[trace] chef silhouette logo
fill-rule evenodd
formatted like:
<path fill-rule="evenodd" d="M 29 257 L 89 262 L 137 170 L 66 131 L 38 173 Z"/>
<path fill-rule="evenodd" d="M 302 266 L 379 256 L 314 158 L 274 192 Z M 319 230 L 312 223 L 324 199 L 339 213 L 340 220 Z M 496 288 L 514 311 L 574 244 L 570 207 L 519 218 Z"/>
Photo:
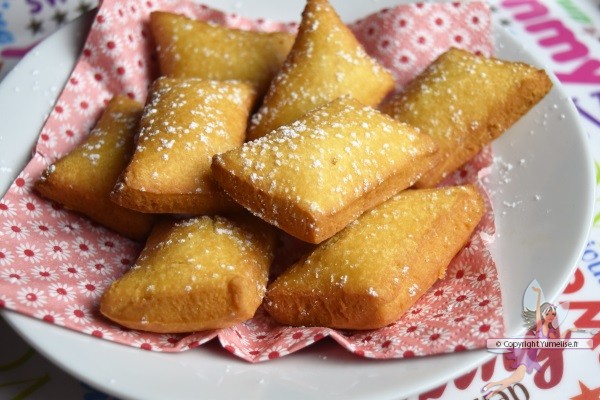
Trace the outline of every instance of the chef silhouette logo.
<path fill-rule="evenodd" d="M 522 313 L 523 325 L 526 329 L 525 339 L 569 339 L 572 332 L 587 332 L 581 329 L 570 328 L 560 332 L 559 326 L 565 319 L 568 313 L 569 303 L 565 302 L 556 305 L 545 301 L 540 285 L 537 281 L 533 280 L 526 289 L 523 299 L 523 309 Z M 482 389 L 484 399 L 491 399 L 503 390 L 514 384 L 519 382 L 524 378 L 525 374 L 529 374 L 541 368 L 538 359 L 540 348 L 515 347 L 509 350 L 492 350 L 496 352 L 508 353 L 504 356 L 510 361 L 510 366 L 514 369 L 512 373 L 504 379 L 487 383 Z"/>

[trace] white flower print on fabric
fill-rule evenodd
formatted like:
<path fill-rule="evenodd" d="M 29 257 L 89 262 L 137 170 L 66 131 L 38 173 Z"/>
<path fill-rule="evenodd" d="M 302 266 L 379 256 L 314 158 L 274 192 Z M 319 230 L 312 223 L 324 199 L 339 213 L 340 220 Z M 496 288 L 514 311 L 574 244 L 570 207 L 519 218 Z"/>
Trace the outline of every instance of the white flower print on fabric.
<path fill-rule="evenodd" d="M 71 221 L 65 220 L 63 220 L 58 223 L 59 228 L 62 232 L 70 234 L 75 236 L 79 234 L 81 229 L 81 227 L 79 223 Z M 85 240 L 80 237 L 79 237 L 75 240 Z M 76 245 L 75 248 L 77 247 Z"/>
<path fill-rule="evenodd" d="M 18 245 L 17 249 L 17 254 L 21 259 L 31 263 L 39 263 L 43 258 L 42 251 L 38 249 L 35 245 L 26 243 Z"/>
<path fill-rule="evenodd" d="M 21 285 L 29 283 L 29 278 L 26 272 L 22 270 L 18 269 L 10 268 L 0 272 L 0 278 L 12 284 Z"/>
<path fill-rule="evenodd" d="M 485 318 L 472 328 L 470 332 L 470 336 L 473 337 L 483 339 L 491 337 L 496 337 L 500 332 L 500 327 L 494 323 L 494 320 L 487 318 Z"/>
<path fill-rule="evenodd" d="M 43 281 L 55 281 L 59 279 L 58 273 L 53 269 L 49 267 L 43 266 L 37 266 L 31 269 L 31 276 L 35 279 Z"/>
<path fill-rule="evenodd" d="M 96 252 L 94 245 L 89 241 L 81 237 L 79 237 L 74 240 L 73 247 L 74 251 L 76 252 L 81 256 L 87 258 L 93 256 Z"/>
<path fill-rule="evenodd" d="M 136 338 L 140 336 L 141 335 L 141 331 L 132 330 L 132 329 L 117 325 L 111 325 L 112 327 L 113 333 L 114 333 L 126 338 Z"/>
<path fill-rule="evenodd" d="M 153 340 L 146 338 L 142 338 L 133 341 L 133 346 L 138 347 L 144 350 L 162 351 L 155 343 Z"/>
<path fill-rule="evenodd" d="M 81 75 L 79 71 L 75 70 L 72 74 L 68 81 L 67 80 L 66 90 L 73 93 L 78 93 L 84 90 L 86 85 L 82 84 L 82 79 Z"/>
<path fill-rule="evenodd" d="M 55 299 L 60 301 L 69 302 L 74 299 L 75 299 L 76 295 L 75 289 L 70 286 L 63 283 L 54 283 L 48 286 L 48 292 L 49 296 Z"/>
<path fill-rule="evenodd" d="M 58 312 L 54 310 L 48 309 L 42 309 L 35 312 L 34 316 L 46 322 L 58 325 L 64 325 L 64 319 L 63 315 Z"/>
<path fill-rule="evenodd" d="M 56 139 L 56 134 L 52 131 L 48 129 L 44 129 L 40 135 L 40 146 L 45 146 L 46 149 L 52 149 L 56 147 L 57 140 Z"/>
<path fill-rule="evenodd" d="M 69 263 L 67 263 L 60 266 L 60 270 L 62 274 L 70 278 L 77 279 L 83 278 L 85 275 L 84 269 L 81 267 L 75 264 Z"/>
<path fill-rule="evenodd" d="M 20 240 L 26 239 L 29 235 L 29 229 L 26 227 L 20 224 L 20 222 L 13 220 L 9 220 L 4 223 L 0 232 L 0 236 L 6 236 L 4 237 Z"/>
<path fill-rule="evenodd" d="M 17 294 L 17 301 L 26 306 L 36 308 L 41 307 L 45 305 L 47 301 L 46 295 L 44 291 L 33 287 L 25 287 L 27 288 L 20 289 Z"/>
<path fill-rule="evenodd" d="M 260 359 L 263 360 L 272 360 L 283 356 L 288 354 L 289 352 L 288 348 L 285 347 L 280 345 L 276 345 L 269 349 L 268 349 L 261 354 Z"/>
<path fill-rule="evenodd" d="M 434 328 L 427 329 L 424 333 L 425 340 L 431 345 L 437 345 L 447 339 L 449 335 L 448 331 L 446 329 L 434 327 Z"/>
<path fill-rule="evenodd" d="M 113 267 L 109 264 L 103 259 L 96 259 L 98 260 L 93 260 L 89 262 L 87 266 L 88 270 L 92 272 L 97 275 L 104 276 L 112 276 L 113 272 Z"/>
<path fill-rule="evenodd" d="M 0 293 L 0 309 L 15 309 L 15 304 L 13 300 L 13 299 L 4 294 Z"/>
<path fill-rule="evenodd" d="M 83 332 L 95 337 L 100 338 L 109 339 L 109 340 L 113 339 L 113 335 L 112 332 L 102 327 L 92 325 L 86 327 Z"/>
<path fill-rule="evenodd" d="M 33 182 L 31 177 L 28 172 L 21 172 L 15 180 L 13 184 L 10 189 L 12 191 L 16 193 L 21 195 L 25 195 L 31 192 L 31 186 Z"/>
<path fill-rule="evenodd" d="M 177 334 L 161 334 L 159 338 L 159 341 L 160 345 L 167 347 L 173 347 L 177 346 L 179 342 L 184 336 L 185 335 Z"/>
<path fill-rule="evenodd" d="M 12 264 L 14 260 L 12 253 L 5 248 L 0 248 L 0 266 L 4 266 Z"/>
<path fill-rule="evenodd" d="M 466 350 L 475 348 L 476 347 L 473 341 L 472 341 L 467 338 L 458 338 L 460 339 L 455 339 L 448 342 L 447 344 L 448 348 L 452 349 L 454 353 L 455 352 L 458 352 Z"/>
<path fill-rule="evenodd" d="M 111 252 L 118 253 L 122 250 L 122 245 L 119 241 L 107 236 L 100 236 L 97 241 L 97 246 L 100 251 L 107 252 Z"/>
<path fill-rule="evenodd" d="M 77 97 L 75 101 L 75 111 L 85 117 L 91 116 L 95 112 L 95 108 L 92 100 L 88 95 L 82 94 Z"/>
<path fill-rule="evenodd" d="M 84 280 L 80 282 L 77 285 L 79 293 L 85 295 L 83 296 L 89 297 L 94 299 L 98 299 L 102 294 L 105 286 L 102 282 L 91 280 Z"/>
<path fill-rule="evenodd" d="M 75 144 L 80 142 L 84 136 L 83 133 L 72 125 L 67 124 L 61 127 L 61 136 L 60 134 L 61 139 L 65 141 L 70 144 Z"/>
<path fill-rule="evenodd" d="M 52 218 L 56 219 L 61 218 L 67 215 L 67 213 L 61 205 L 57 203 L 53 202 L 46 202 L 45 207 L 48 212 Z M 61 224 L 57 224 L 58 227 Z"/>
<path fill-rule="evenodd" d="M 70 252 L 68 243 L 65 241 L 52 240 L 46 243 L 46 254 L 50 256 L 53 260 L 66 260 L 70 258 Z"/>
<path fill-rule="evenodd" d="M 81 305 L 74 305 L 68 306 L 65 310 L 65 314 L 69 320 L 79 324 L 88 324 L 91 320 L 91 314 L 89 310 L 85 307 Z"/>
<path fill-rule="evenodd" d="M 18 214 L 17 213 L 15 206 L 13 205 L 11 201 L 7 199 L 4 199 L 0 201 L 0 216 L 5 217 L 13 217 Z"/>
<path fill-rule="evenodd" d="M 61 122 L 65 122 L 69 120 L 71 116 L 71 107 L 65 102 L 59 99 L 53 110 L 52 117 L 53 118 Z"/>
<path fill-rule="evenodd" d="M 426 328 L 425 324 L 419 321 L 415 321 L 417 322 L 406 323 L 408 324 L 403 324 L 401 328 L 400 327 L 400 331 L 403 335 L 411 337 L 415 337 L 422 336 Z"/>
<path fill-rule="evenodd" d="M 38 201 L 31 197 L 25 197 L 20 200 L 19 203 L 21 210 L 29 217 L 33 218 L 37 218 L 41 216 L 43 212 L 41 207 Z"/>

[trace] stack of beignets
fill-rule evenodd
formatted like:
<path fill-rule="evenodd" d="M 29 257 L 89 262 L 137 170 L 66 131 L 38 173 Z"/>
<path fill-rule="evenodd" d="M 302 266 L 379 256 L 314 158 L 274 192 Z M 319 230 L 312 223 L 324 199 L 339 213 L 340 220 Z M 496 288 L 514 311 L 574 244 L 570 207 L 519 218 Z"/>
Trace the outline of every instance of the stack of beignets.
<path fill-rule="evenodd" d="M 245 32 L 223 28 L 170 13 L 153 12 L 150 19 L 163 75 L 152 84 L 140 121 L 141 105 L 116 96 L 85 144 L 47 170 L 35 186 L 42 194 L 79 211 L 129 237 L 144 239 L 157 213 L 164 219 L 154 228 L 133 268 L 110 286 L 100 301 L 100 311 L 108 318 L 129 328 L 158 332 L 184 332 L 227 327 L 251 319 L 266 294 L 265 309 L 281 324 L 321 326 L 348 329 L 375 329 L 394 322 L 443 275 L 447 266 L 471 235 L 485 211 L 485 204 L 475 185 L 412 190 L 411 186 L 432 187 L 467 161 L 537 103 L 552 86 L 545 73 L 525 64 L 486 59 L 455 48 L 442 55 L 400 94 L 377 110 L 379 104 L 394 86 L 392 75 L 369 57 L 326 0 L 307 0 L 296 40 L 290 34 Z M 277 227 L 301 241 L 318 244 L 268 286 L 268 278 L 278 235 Z M 268 85 L 268 93 L 247 127 L 256 102 Z M 136 131 L 139 135 L 132 158 L 127 157 Z"/>

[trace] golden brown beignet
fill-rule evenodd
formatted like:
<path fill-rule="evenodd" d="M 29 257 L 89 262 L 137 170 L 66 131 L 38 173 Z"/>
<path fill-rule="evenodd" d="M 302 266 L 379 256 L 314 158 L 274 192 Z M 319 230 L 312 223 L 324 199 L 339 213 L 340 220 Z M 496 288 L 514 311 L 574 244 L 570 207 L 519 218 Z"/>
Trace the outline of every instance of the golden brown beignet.
<path fill-rule="evenodd" d="M 252 216 L 232 220 L 217 216 L 213 217 L 204 216 L 185 220 L 161 222 L 154 229 L 134 266 L 124 275 L 113 283 L 101 298 L 100 311 L 106 317 L 128 328 L 156 332 L 172 333 L 197 331 L 228 327 L 252 318 L 262 301 L 274 252 L 276 236 L 273 228 Z"/>
<path fill-rule="evenodd" d="M 393 97 L 390 102 L 381 107 L 383 111 L 399 121 L 407 123 L 419 128 L 421 132 L 432 136 L 440 146 L 441 162 L 428 172 L 417 182 L 416 187 L 434 187 L 446 176 L 467 162 L 487 144 L 500 135 L 544 97 L 552 87 L 552 82 L 544 71 L 523 63 L 504 61 L 477 56 L 466 51 L 452 48 L 435 60 L 425 71 L 409 84 L 403 92 Z"/>
<path fill-rule="evenodd" d="M 280 71 L 272 81 L 262 105 L 252 119 L 247 138 L 251 140 L 265 135 L 277 127 L 291 123 L 309 111 L 347 94 L 367 105 L 376 106 L 394 86 L 393 76 L 375 60 L 366 54 L 363 48 L 346 25 L 341 20 L 329 3 L 325 0 L 308 0 L 304 11 L 296 40 L 292 49 Z"/>
<path fill-rule="evenodd" d="M 83 143 L 66 156 L 49 166 L 43 173 L 34 188 L 42 195 L 84 215 L 101 224 L 125 236 L 135 240 L 144 240 L 151 230 L 154 219 L 152 215 L 144 214 L 124 208 L 113 203 L 110 199 L 110 193 L 123 169 L 127 164 L 133 151 L 135 134 L 142 111 L 143 105 L 124 96 L 114 96 L 93 129 Z"/>
<path fill-rule="evenodd" d="M 202 214 L 228 212 L 239 207 L 217 187 L 211 176 L 210 165 L 213 155 L 237 147 L 243 143 L 248 116 L 255 94 L 250 85 L 236 81 L 211 81 L 194 78 L 170 78 L 162 77 L 153 82 L 140 124 L 139 139 L 133 156 L 112 194 L 112 199 L 122 206 L 147 213 L 163 213 Z"/>
<path fill-rule="evenodd" d="M 246 143 L 241 147 L 214 157 L 212 166 L 214 178 L 231 197 L 259 217 L 304 241 L 318 243 L 332 236 L 365 211 L 382 202 L 411 185 L 437 161 L 435 143 L 429 136 L 420 134 L 408 125 L 398 123 L 391 118 L 348 97 L 343 97 L 312 111 L 296 122 L 279 128 L 262 138 Z"/>
<path fill-rule="evenodd" d="M 161 74 L 170 77 L 195 77 L 213 80 L 238 80 L 252 82 L 260 97 L 266 91 L 272 78 L 281 67 L 293 44 L 295 35 L 283 32 L 258 32 L 233 29 L 191 19 L 184 16 L 162 11 L 155 11 L 150 14 L 150 24 L 157 47 Z"/>
<path fill-rule="evenodd" d="M 484 213 L 484 201 L 474 186 L 456 186 L 436 189 L 406 190 L 364 214 L 342 231 L 323 243 L 281 275 L 269 286 L 264 303 L 266 309 L 273 318 L 282 324 L 298 326 L 321 326 L 344 329 L 377 329 L 396 321 L 440 278 L 444 276 L 446 267 L 467 241 Z"/>

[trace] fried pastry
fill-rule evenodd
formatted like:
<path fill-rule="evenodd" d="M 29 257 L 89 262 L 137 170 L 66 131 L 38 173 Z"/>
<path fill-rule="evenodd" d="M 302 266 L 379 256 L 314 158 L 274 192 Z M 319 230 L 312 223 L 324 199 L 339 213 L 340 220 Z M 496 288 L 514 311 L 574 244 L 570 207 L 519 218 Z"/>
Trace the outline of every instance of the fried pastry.
<path fill-rule="evenodd" d="M 246 143 L 241 147 L 214 157 L 212 166 L 214 179 L 235 200 L 256 215 L 299 239 L 316 244 L 333 235 L 362 213 L 411 185 L 437 161 L 437 147 L 431 138 L 416 131 L 408 125 L 399 123 L 374 109 L 345 96 L 309 113 L 293 123 L 279 128 L 262 138 Z"/>
<path fill-rule="evenodd" d="M 235 81 L 211 81 L 194 78 L 170 78 L 162 77 L 153 82 L 140 124 L 139 139 L 133 156 L 112 194 L 112 199 L 122 206 L 143 212 L 154 213 L 177 213 L 198 215 L 234 211 L 237 206 L 217 186 L 211 177 L 210 164 L 213 155 L 237 147 L 243 143 L 250 108 L 254 98 L 254 90 L 247 84 Z"/>
<path fill-rule="evenodd" d="M 170 77 L 195 77 L 213 80 L 239 80 L 253 83 L 260 97 L 266 91 L 271 80 L 283 63 L 293 44 L 295 35 L 283 32 L 258 32 L 233 29 L 191 19 L 184 16 L 162 11 L 155 11 L 150 14 L 150 24 L 156 44 L 161 74 Z"/>
<path fill-rule="evenodd" d="M 35 188 L 41 195 L 80 213 L 126 237 L 136 240 L 144 240 L 152 228 L 154 217 L 124 208 L 113 203 L 110 198 L 110 194 L 122 170 L 126 166 L 133 151 L 135 134 L 142 111 L 143 105 L 125 96 L 118 95 L 111 100 L 93 129 L 83 143 L 66 156 L 49 166 L 35 184 Z"/>
<path fill-rule="evenodd" d="M 483 215 L 485 207 L 483 200 L 474 186 L 455 186 L 442 188 L 407 190 L 364 214 L 338 234 L 320 245 L 276 279 L 268 288 L 264 303 L 267 312 L 279 323 L 297 326 L 321 326 L 343 329 L 377 329 L 396 321 L 440 278 L 444 276 L 446 267 L 468 240 Z"/>
<path fill-rule="evenodd" d="M 441 162 L 429 171 L 417 182 L 416 187 L 434 187 L 446 176 L 468 161 L 486 145 L 499 136 L 546 95 L 552 86 L 552 82 L 544 71 L 523 63 L 505 61 L 478 56 L 463 50 L 452 48 L 438 58 L 420 75 L 407 86 L 405 90 L 392 98 L 390 102 L 383 106 L 381 110 L 401 122 L 405 122 L 419 128 L 421 132 L 432 136 L 440 147 Z"/>
<path fill-rule="evenodd" d="M 376 106 L 394 86 L 393 76 L 375 60 L 367 55 L 363 48 L 346 25 L 342 22 L 336 12 L 326 0 L 308 0 L 294 45 L 282 67 L 271 83 L 262 105 L 252 119 L 248 133 L 248 139 L 252 140 L 265 135 L 277 127 L 291 123 L 309 111 L 347 94 L 366 105 Z"/>
<path fill-rule="evenodd" d="M 112 284 L 101 299 L 100 310 L 104 316 L 128 328 L 163 333 L 189 332 L 229 327 L 253 317 L 263 298 L 268 278 L 269 267 L 273 258 L 276 236 L 273 228 L 254 217 L 234 220 L 205 216 L 196 218 L 158 223 L 132 269 Z"/>

